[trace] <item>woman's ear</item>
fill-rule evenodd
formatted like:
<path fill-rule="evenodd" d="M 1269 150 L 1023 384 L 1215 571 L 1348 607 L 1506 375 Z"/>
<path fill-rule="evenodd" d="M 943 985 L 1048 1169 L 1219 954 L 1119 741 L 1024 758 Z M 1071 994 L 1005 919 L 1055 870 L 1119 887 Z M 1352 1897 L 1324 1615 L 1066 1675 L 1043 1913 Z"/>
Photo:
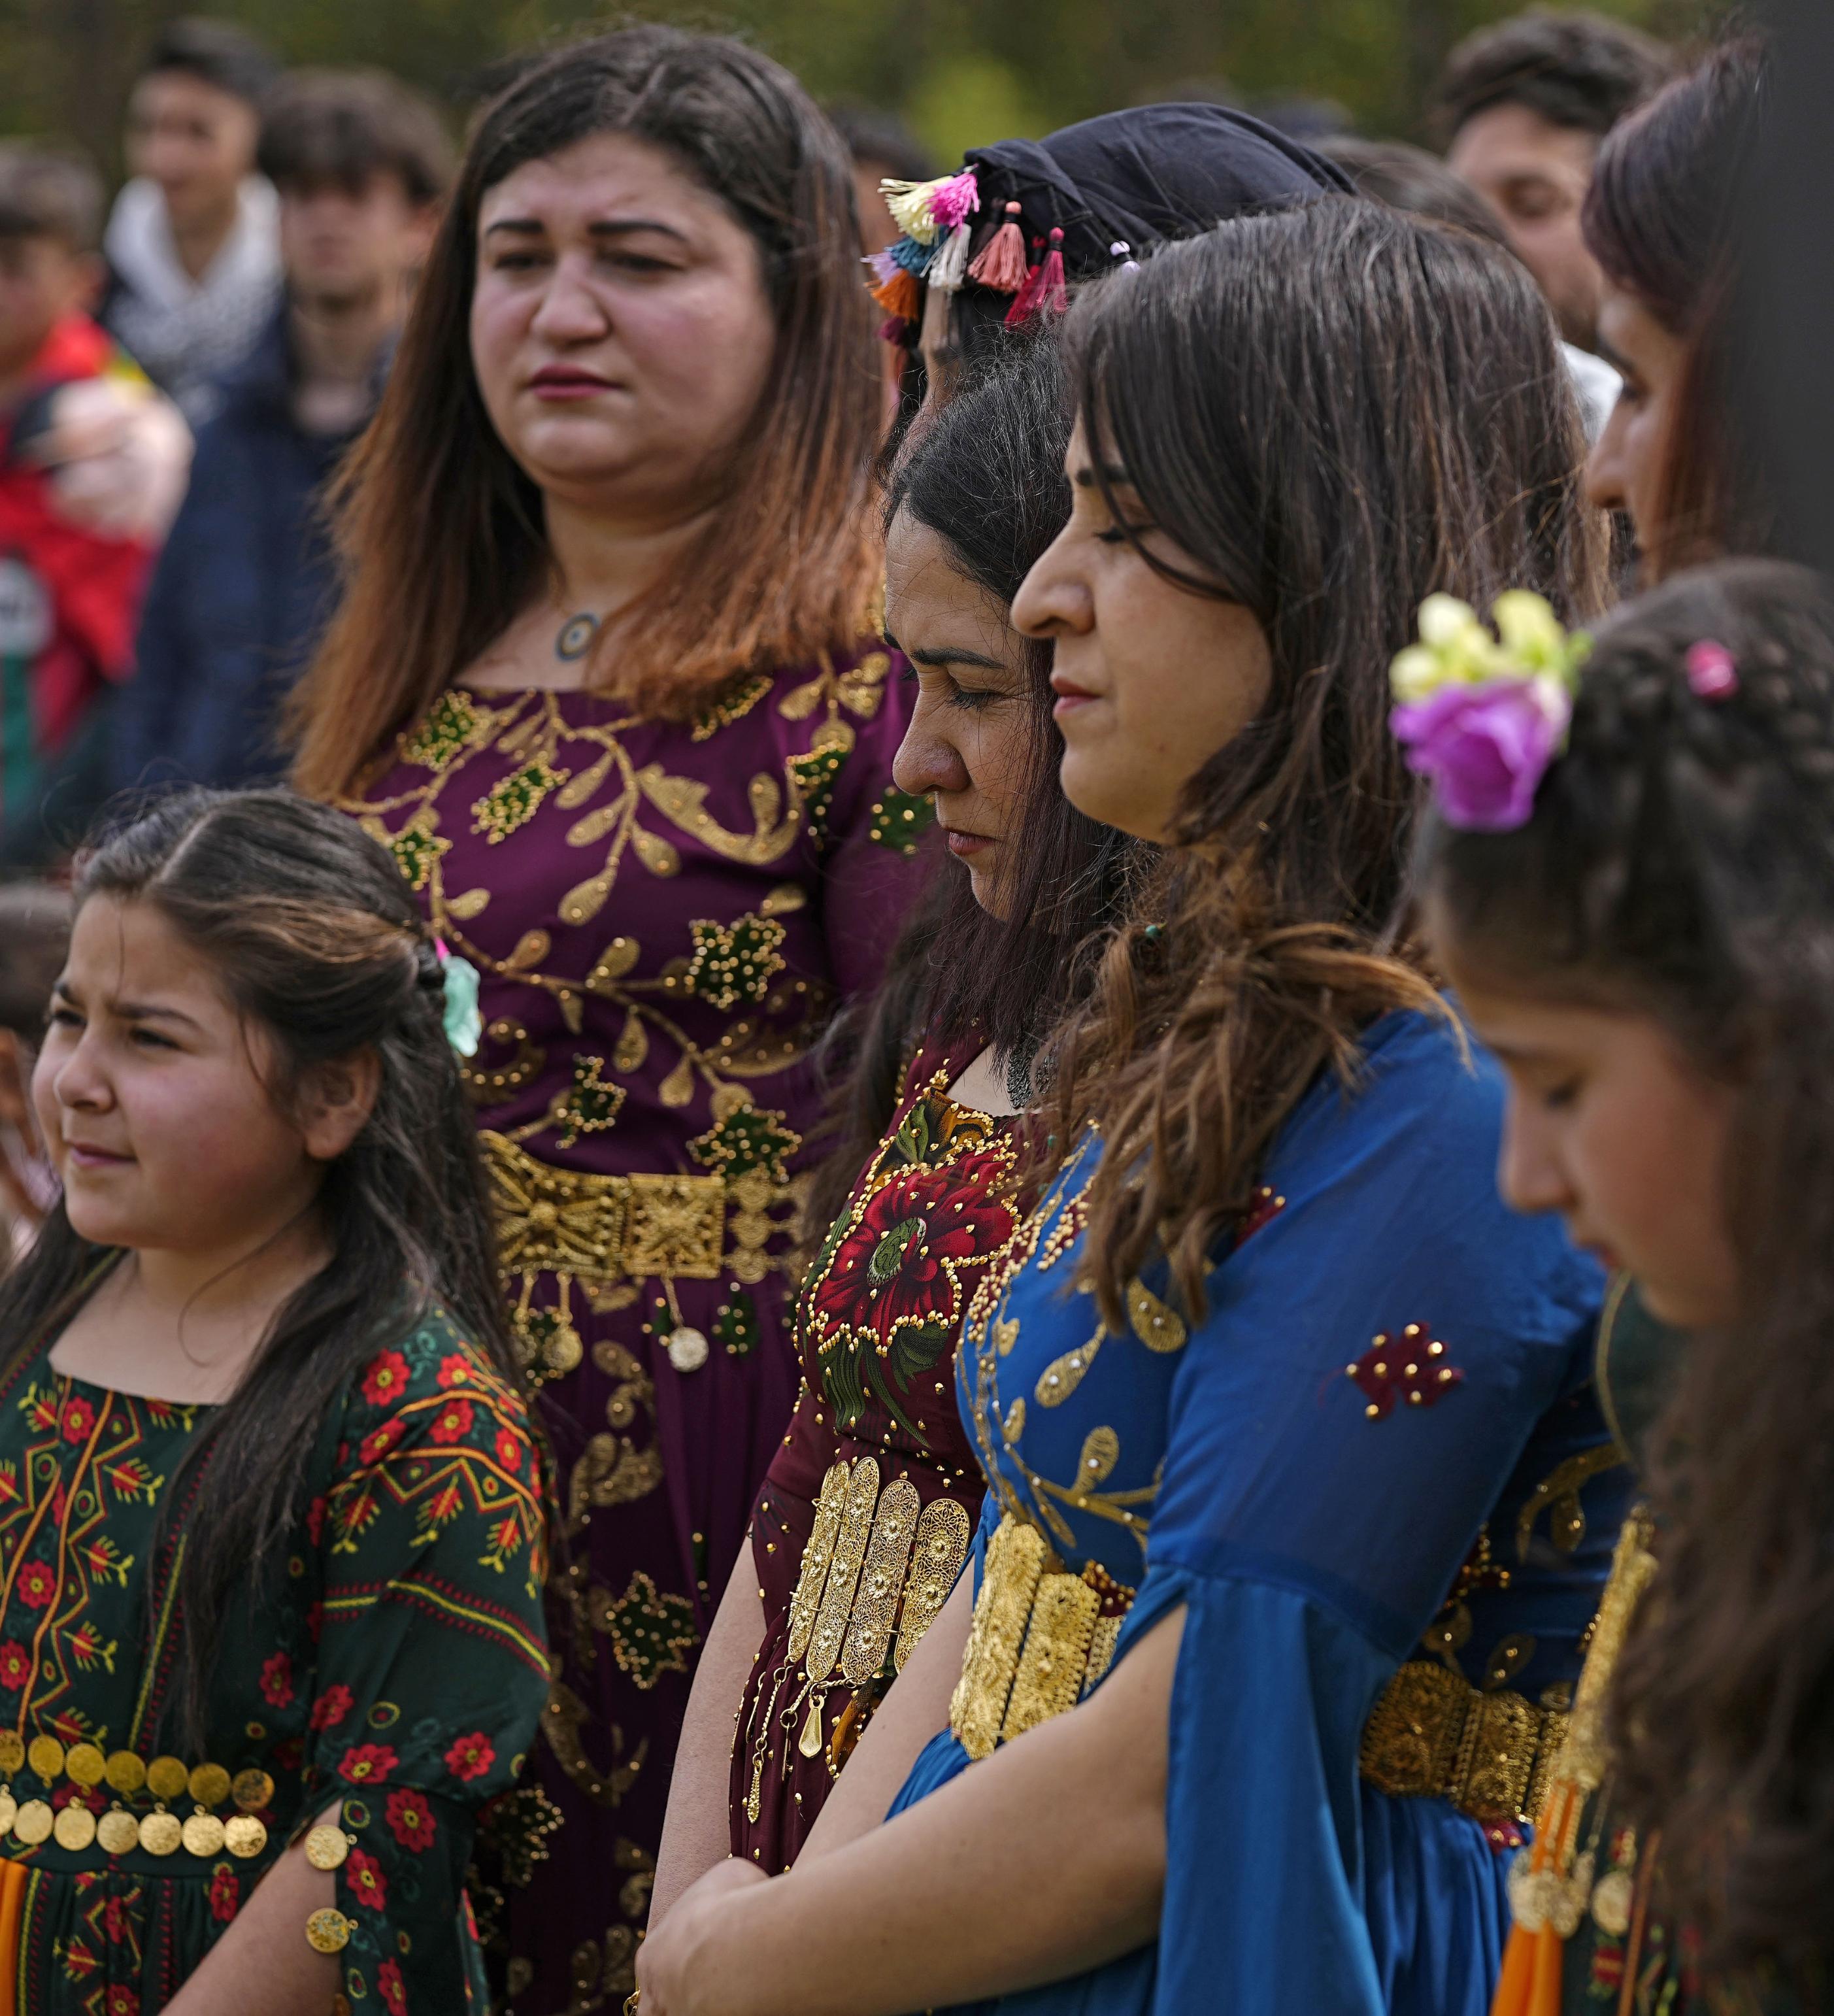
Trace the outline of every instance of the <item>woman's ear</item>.
<path fill-rule="evenodd" d="M 343 1058 L 330 1060 L 312 1067 L 300 1088 L 298 1111 L 306 1152 L 312 1159 L 329 1163 L 347 1151 L 370 1118 L 380 1091 L 381 1060 L 374 1048 L 365 1048 Z"/>

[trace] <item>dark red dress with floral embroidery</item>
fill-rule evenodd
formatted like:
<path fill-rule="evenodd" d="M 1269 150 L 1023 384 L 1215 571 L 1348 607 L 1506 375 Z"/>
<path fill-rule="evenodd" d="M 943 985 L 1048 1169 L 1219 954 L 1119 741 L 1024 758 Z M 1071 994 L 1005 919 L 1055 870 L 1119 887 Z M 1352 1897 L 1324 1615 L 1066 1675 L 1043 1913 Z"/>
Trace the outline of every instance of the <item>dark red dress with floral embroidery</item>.
<path fill-rule="evenodd" d="M 793 1420 L 767 1475 L 750 1534 L 767 1626 L 741 1707 L 730 1779 L 732 1851 L 774 1874 L 792 1863 L 874 1702 L 922 1635 L 959 1574 L 984 1491 L 983 1480 L 955 1402 L 953 1359 L 973 1286 L 1012 1233 L 1013 1119 L 991 1117 L 949 1099 L 947 1089 L 981 1046 L 977 1039 L 948 1053 L 926 1048 L 912 1064 L 894 1121 L 810 1268 L 793 1312 L 804 1381 Z"/>
<path fill-rule="evenodd" d="M 185 1462 L 213 1410 L 127 1395 L 57 1373 L 45 1348 L 21 1361 L 0 1385 L 0 2009 L 17 2016 L 149 2016 L 174 1998 L 297 1832 L 336 1807 L 347 1845 L 322 1949 L 336 1950 L 343 2006 L 403 2016 L 483 2016 L 486 1984 L 464 1887 L 479 1810 L 510 1791 L 533 1744 L 547 1691 L 543 1492 L 523 1399 L 437 1312 L 379 1352 L 328 1413 L 308 1467 L 309 1504 L 267 1600 L 236 1600 L 205 1658 L 210 1674 L 203 1754 L 187 1745 L 174 1708 L 174 1567 L 192 1495 Z M 246 2007 L 263 2007 L 260 1980 L 250 1980 Z"/>

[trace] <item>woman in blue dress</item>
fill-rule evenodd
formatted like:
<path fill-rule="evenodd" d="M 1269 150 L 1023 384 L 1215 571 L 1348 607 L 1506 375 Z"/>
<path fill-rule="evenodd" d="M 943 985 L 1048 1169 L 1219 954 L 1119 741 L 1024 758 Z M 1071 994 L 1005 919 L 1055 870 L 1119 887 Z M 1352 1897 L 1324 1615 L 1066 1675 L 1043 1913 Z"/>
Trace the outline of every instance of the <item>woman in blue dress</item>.
<path fill-rule="evenodd" d="M 1288 2011 L 1304 2016 L 1483 2016 L 1505 1928 L 1504 1866 L 1532 1820 L 1623 1510 L 1622 1473 L 1588 1387 L 1600 1273 L 1552 1222 L 1512 1216 L 1493 1187 L 1502 1095 L 1405 940 L 1404 873 L 1418 792 L 1386 733 L 1388 664 L 1426 593 L 1537 588 L 1566 615 L 1587 613 L 1598 589 L 1598 536 L 1576 491 L 1582 445 L 1549 320 L 1523 275 L 1490 247 L 1348 201 L 1227 224 L 1085 295 L 1066 324 L 1080 415 L 1069 454 L 1073 516 L 1014 603 L 1015 624 L 1054 643 L 1066 792 L 1084 812 L 1165 848 L 1128 923 L 1104 945 L 1091 1001 L 1055 1039 L 1055 1140 L 1077 1145 L 971 1308 L 958 1374 L 991 1486 L 973 1568 L 883 1705 L 792 1872 L 773 1881 L 729 1863 L 687 1893 L 641 1958 L 645 2016 L 870 2016 L 982 2000 L 1041 2016 Z"/>

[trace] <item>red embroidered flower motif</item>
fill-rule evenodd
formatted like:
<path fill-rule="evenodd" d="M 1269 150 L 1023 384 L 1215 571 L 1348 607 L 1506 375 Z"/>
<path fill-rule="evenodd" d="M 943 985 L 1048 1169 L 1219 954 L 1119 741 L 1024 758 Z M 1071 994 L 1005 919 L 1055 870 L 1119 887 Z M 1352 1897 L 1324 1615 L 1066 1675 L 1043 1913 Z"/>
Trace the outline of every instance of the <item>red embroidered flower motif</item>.
<path fill-rule="evenodd" d="M 50 1567 L 42 1561 L 28 1561 L 20 1568 L 15 1586 L 20 1600 L 32 1609 L 45 1608 L 53 1599 L 56 1582 Z"/>
<path fill-rule="evenodd" d="M 353 1705 L 354 1698 L 351 1688 L 338 1683 L 327 1689 L 314 1704 L 310 1717 L 310 1727 L 315 1730 L 327 1730 L 335 1728 L 347 1717 Z"/>
<path fill-rule="evenodd" d="M 345 1866 L 345 1879 L 356 1900 L 369 1908 L 379 1911 L 386 1909 L 388 1887 L 379 1862 L 361 1849 L 352 1849 Z"/>
<path fill-rule="evenodd" d="M 473 1403 L 463 1398 L 448 1400 L 441 1409 L 430 1431 L 430 1438 L 433 1442 L 444 1445 L 461 1442 L 471 1431 L 473 1417 Z"/>
<path fill-rule="evenodd" d="M 855 1329 L 873 1337 L 883 1352 L 890 1348 L 898 1330 L 908 1327 L 956 1328 L 962 1314 L 957 1268 L 989 1257 L 1010 1232 L 1011 1213 L 994 1193 L 1004 1171 L 998 1157 L 978 1155 L 940 1169 L 908 1167 L 887 1181 L 865 1202 L 854 1226 L 837 1246 L 825 1273 L 812 1286 L 810 1308 L 818 1329 Z"/>
<path fill-rule="evenodd" d="M 358 1461 L 364 1466 L 373 1465 L 386 1456 L 403 1437 L 403 1425 L 397 1419 L 387 1422 L 365 1437 L 358 1450 Z"/>
<path fill-rule="evenodd" d="M 470 1364 L 462 1354 L 453 1353 L 442 1358 L 437 1376 L 438 1386 L 443 1389 L 469 1383 L 473 1377 Z"/>
<path fill-rule="evenodd" d="M 459 1738 L 445 1754 L 444 1763 L 454 1777 L 466 1783 L 484 1775 L 495 1761 L 494 1745 L 480 1731 Z"/>
<path fill-rule="evenodd" d="M 495 1438 L 495 1453 L 498 1463 L 504 1469 L 513 1474 L 519 1473 L 522 1464 L 523 1450 L 521 1439 L 509 1428 L 499 1428 Z"/>
<path fill-rule="evenodd" d="M 409 1368 L 405 1358 L 399 1351 L 390 1350 L 381 1353 L 369 1368 L 361 1385 L 365 1398 L 372 1405 L 380 1406 L 399 1399 L 405 1391 L 409 1381 Z"/>
<path fill-rule="evenodd" d="M 0 1646 L 0 1685 L 10 1691 L 22 1688 L 32 1671 L 31 1657 L 23 1644 L 16 1641 L 9 1641 Z"/>
<path fill-rule="evenodd" d="M 1463 1373 L 1448 1362 L 1444 1342 L 1430 1337 L 1422 1325 L 1408 1324 L 1398 1335 L 1381 1333 L 1361 1358 L 1347 1367 L 1347 1375 L 1360 1387 L 1366 1397 L 1365 1416 L 1372 1420 L 1386 1417 L 1402 1397 L 1412 1406 L 1433 1406 L 1463 1379 Z"/>
<path fill-rule="evenodd" d="M 407 2007 L 404 1983 L 397 1962 L 391 1959 L 383 1961 L 377 1970 L 377 1984 L 379 1993 L 390 2016 L 405 2016 Z"/>
<path fill-rule="evenodd" d="M 307 1528 L 310 1540 L 315 1547 L 321 1543 L 328 1505 L 327 1498 L 321 1495 L 314 1498 L 309 1505 L 307 1514 Z"/>
<path fill-rule="evenodd" d="M 120 1944 L 128 1935 L 129 1927 L 128 1916 L 119 1894 L 111 1895 L 106 1900 L 102 1917 L 102 1927 L 110 1944 Z"/>
<path fill-rule="evenodd" d="M 234 1920 L 239 1906 L 239 1882 L 229 1865 L 219 1863 L 214 1870 L 209 1892 L 209 1904 L 213 1917 L 226 1924 Z"/>
<path fill-rule="evenodd" d="M 264 1698 L 275 1708 L 285 1708 L 293 1701 L 294 1693 L 289 1656 L 283 1651 L 277 1651 L 268 1658 L 261 1669 L 260 1686 Z"/>
<path fill-rule="evenodd" d="M 384 1811 L 387 1823 L 399 1845 L 416 1853 L 424 1852 L 432 1844 L 435 1831 L 433 1816 L 426 1798 L 416 1790 L 405 1786 L 390 1793 Z"/>
<path fill-rule="evenodd" d="M 62 1417 L 62 1432 L 65 1440 L 71 1444 L 79 1444 L 86 1440 L 93 1431 L 96 1419 L 92 1404 L 79 1396 L 72 1395 L 66 1403 Z"/>
<path fill-rule="evenodd" d="M 339 1766 L 340 1774 L 351 1784 L 379 1784 L 388 1779 L 398 1762 L 397 1754 L 389 1746 L 365 1744 L 348 1749 Z"/>
<path fill-rule="evenodd" d="M 135 1989 L 125 1984 L 116 1983 L 108 1986 L 103 2006 L 106 2016 L 138 2016 L 141 2007 L 139 1996 Z"/>

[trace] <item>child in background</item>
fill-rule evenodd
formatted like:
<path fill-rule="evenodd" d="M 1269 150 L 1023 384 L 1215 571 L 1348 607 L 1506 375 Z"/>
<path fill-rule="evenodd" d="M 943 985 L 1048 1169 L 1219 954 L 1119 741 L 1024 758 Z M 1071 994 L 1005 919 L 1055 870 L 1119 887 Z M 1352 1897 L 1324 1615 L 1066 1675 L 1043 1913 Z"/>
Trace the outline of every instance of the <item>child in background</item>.
<path fill-rule="evenodd" d="M 31 1111 L 30 1082 L 52 986 L 63 964 L 69 937 L 70 904 L 65 892 L 47 884 L 28 881 L 0 885 L 0 1273 L 9 1254 L 22 1252 L 55 1198 L 56 1183 L 41 1148 Z"/>
<path fill-rule="evenodd" d="M 0 1982 L 16 1985 L 17 2016 L 164 2009 L 200 2016 L 260 2006 L 265 2016 L 316 2016 L 350 2003 L 430 2016 L 484 2007 L 484 1985 L 463 1885 L 477 1809 L 514 1782 L 546 1700 L 542 1475 L 505 1332 L 480 1164 L 445 1023 L 444 967 L 391 859 L 350 823 L 284 793 L 178 796 L 78 860 L 71 942 L 33 1082 L 37 1114 L 63 1194 L 0 1297 Z"/>
<path fill-rule="evenodd" d="M 1511 1082 L 1501 1186 L 1518 1210 L 1562 1214 L 1574 1240 L 1628 1271 L 1647 1316 L 1609 1325 L 1598 1368 L 1608 1413 L 1645 1474 L 1652 1517 L 1627 1529 L 1539 1833 L 1510 1883 L 1516 1920 L 1496 2015 L 1823 2009 L 1834 1967 L 1834 605 L 1812 575 L 1750 560 L 1682 574 L 1627 608 L 1599 637 L 1569 703 L 1545 647 L 1516 662 L 1443 607 L 1422 626 L 1437 641 L 1397 662 L 1397 731 L 1435 783 L 1439 812 L 1425 844 L 1427 913 L 1437 956 Z"/>
<path fill-rule="evenodd" d="M 31 144 L 0 144 L 0 860 L 17 866 L 42 859 L 41 813 L 50 772 L 88 744 L 99 697 L 131 671 L 133 637 L 153 549 L 175 506 L 189 461 L 189 436 L 135 366 L 89 314 L 103 271 L 96 250 L 103 192 L 95 172 L 80 160 Z M 128 492 L 128 505 L 92 495 L 94 466 L 124 456 L 134 466 L 110 474 L 106 489 Z M 125 427 L 131 441 L 120 445 L 124 408 L 145 410 Z"/>

